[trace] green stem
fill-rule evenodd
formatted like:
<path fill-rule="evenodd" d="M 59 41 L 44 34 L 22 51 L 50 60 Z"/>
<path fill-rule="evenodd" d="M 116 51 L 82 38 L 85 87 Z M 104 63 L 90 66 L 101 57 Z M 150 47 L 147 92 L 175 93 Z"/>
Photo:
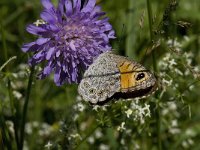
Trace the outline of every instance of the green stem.
<path fill-rule="evenodd" d="M 21 139 L 20 137 L 20 143 L 18 149 L 18 150 L 22 150 L 23 149 L 24 137 L 25 132 L 24 134 L 25 125 L 26 121 L 27 111 L 29 100 L 31 90 L 33 78 L 34 72 L 34 68 L 36 67 L 32 66 L 31 69 L 31 70 L 28 83 L 27 90 L 26 94 L 25 101 L 23 108 L 22 118 L 22 122 L 21 126 L 20 135 Z"/>
<path fill-rule="evenodd" d="M 158 99 L 156 113 L 157 125 L 157 136 L 158 150 L 162 150 L 161 134 L 161 117 L 160 110 L 159 101 Z M 152 11 L 151 7 L 150 0 L 147 0 L 147 5 L 148 17 L 149 23 L 150 37 L 152 43 L 154 39 L 153 35 L 152 20 Z M 152 51 L 152 55 L 153 65 L 154 72 L 157 72 L 157 66 L 155 54 L 155 51 Z M 154 96 L 156 97 L 157 100 L 158 98 L 158 96 L 159 95 Z"/>
<path fill-rule="evenodd" d="M 8 64 L 9 63 L 13 60 L 17 58 L 18 57 L 14 56 L 10 58 L 1 66 L 0 67 L 0 73 Z"/>
<path fill-rule="evenodd" d="M 8 57 L 8 53 L 7 48 L 5 35 L 4 30 L 2 24 L 0 24 L 1 31 L 2 39 L 2 40 L 4 52 L 5 63 L 7 61 Z"/>
<path fill-rule="evenodd" d="M 8 70 L 9 70 L 7 65 L 11 60 L 12 59 L 7 60 L 8 58 L 8 51 L 6 42 L 6 38 L 3 26 L 2 27 L 2 23 L 0 23 L 0 29 L 2 38 L 3 52 L 4 57 L 5 61 L 5 62 L 0 68 L 0 73 L 5 67 L 5 70 L 6 74 Z M 3 109 L 1 105 L 1 110 L 0 110 L 2 114 L 0 114 L 0 129 L 2 128 L 2 131 L 3 137 L 6 143 L 8 149 L 12 149 L 12 145 L 8 144 L 11 143 L 11 139 L 10 139 L 8 134 L 7 131 L 8 131 L 7 127 L 5 123 L 5 120 L 3 116 Z M 10 80 L 8 77 L 8 92 L 10 100 L 10 106 L 12 114 L 14 114 L 14 110 L 13 99 L 11 99 L 12 95 L 10 87 Z M 1 126 L 2 124 L 2 127 Z"/>
<path fill-rule="evenodd" d="M 90 135 L 94 133 L 94 132 L 99 126 L 98 124 L 96 127 L 89 132 L 90 133 L 86 135 L 76 147 L 74 148 L 75 150 L 79 148 L 79 147 Z"/>
<path fill-rule="evenodd" d="M 149 0 L 147 0 L 147 5 L 148 17 L 149 25 L 150 33 L 150 37 L 151 41 L 153 41 L 153 37 L 152 26 L 152 12 L 151 5 Z"/>
<path fill-rule="evenodd" d="M 16 114 L 17 113 L 16 110 L 14 103 L 14 100 L 12 95 L 11 82 L 9 76 L 8 78 L 8 93 L 10 101 L 10 106 L 13 118 L 14 127 L 15 141 L 18 148 L 19 144 L 19 140 L 18 129 L 18 120 Z"/>
<path fill-rule="evenodd" d="M 0 149 L 3 149 L 4 150 L 4 146 L 6 150 L 8 149 L 8 150 L 12 149 L 12 147 L 11 140 L 9 135 L 7 126 L 6 126 L 4 117 L 3 117 L 3 113 L 1 112 L 2 114 L 0 114 Z M 2 107 L 1 105 L 0 103 L 0 107 Z"/>

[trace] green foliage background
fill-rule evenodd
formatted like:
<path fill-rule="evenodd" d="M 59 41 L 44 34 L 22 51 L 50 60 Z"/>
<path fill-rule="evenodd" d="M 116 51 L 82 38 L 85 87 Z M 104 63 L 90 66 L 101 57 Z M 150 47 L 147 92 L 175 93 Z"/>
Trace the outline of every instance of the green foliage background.
<path fill-rule="evenodd" d="M 116 32 L 116 39 L 110 42 L 114 49 L 118 54 L 128 56 L 141 63 L 154 72 L 157 76 L 160 84 L 159 89 L 156 94 L 148 98 L 143 99 L 135 103 L 136 100 L 128 101 L 110 102 L 108 106 L 94 110 L 92 106 L 79 99 L 77 92 L 77 85 L 65 85 L 61 87 L 56 87 L 51 76 L 43 80 L 36 80 L 35 74 L 28 106 L 27 119 L 27 123 L 25 129 L 25 137 L 24 148 L 34 149 L 48 149 L 47 145 L 50 141 L 50 149 L 140 149 L 144 150 L 155 149 L 191 149 L 196 150 L 200 149 L 200 86 L 199 82 L 200 78 L 199 68 L 200 60 L 200 9 L 199 0 L 161 0 L 153 0 L 149 1 L 152 10 L 148 11 L 147 0 L 133 1 L 135 0 L 99 0 L 98 3 L 107 14 L 113 27 Z M 25 31 L 27 25 L 37 20 L 42 9 L 40 1 L 36 0 L 29 1 L 23 0 L 0 0 L 0 25 L 1 29 L 0 40 L 0 67 L 11 58 L 11 59 L 0 72 L 0 149 L 17 149 L 16 135 L 19 135 L 19 130 L 21 126 L 22 110 L 25 99 L 30 69 L 27 65 L 29 55 L 22 52 L 21 47 L 23 43 L 29 42 L 36 38 Z M 151 117 L 143 115 L 144 123 L 135 118 L 138 114 L 138 110 L 145 107 L 146 105 L 150 106 Z M 127 111 L 130 108 L 133 112 L 129 118 L 127 115 Z M 152 30 L 149 26 L 149 17 L 152 21 Z M 120 131 L 119 128 L 124 121 L 125 125 Z M 140 108 L 131 107 L 134 103 Z M 36 72 L 40 69 L 38 65 Z M 150 11 L 153 15 L 149 16 Z M 55 5 L 58 2 L 54 0 Z"/>

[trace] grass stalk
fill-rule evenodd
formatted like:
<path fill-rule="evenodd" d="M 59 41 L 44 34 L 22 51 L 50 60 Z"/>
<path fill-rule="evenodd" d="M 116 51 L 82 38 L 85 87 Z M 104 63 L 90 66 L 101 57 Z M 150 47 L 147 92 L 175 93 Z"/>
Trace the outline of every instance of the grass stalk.
<path fill-rule="evenodd" d="M 21 150 L 23 149 L 24 137 L 25 133 L 24 132 L 26 120 L 28 105 L 31 91 L 33 78 L 35 67 L 33 66 L 32 65 L 30 72 L 29 80 L 28 83 L 26 95 L 25 100 L 24 107 L 23 105 L 22 120 L 20 134 L 20 143 L 18 149 Z"/>
<path fill-rule="evenodd" d="M 97 126 L 92 129 L 80 142 L 74 149 L 76 150 L 85 142 L 88 137 L 94 133 L 99 126 L 98 124 Z"/>
<path fill-rule="evenodd" d="M 3 26 L 1 25 L 3 24 L 0 24 L 1 36 L 2 36 L 3 50 L 3 54 L 5 63 L 4 64 L 0 66 L 0 72 L 2 72 L 4 68 L 5 69 L 5 73 L 7 74 L 9 69 L 8 67 L 8 63 L 12 61 L 14 59 L 16 59 L 16 56 L 12 57 L 9 59 L 8 58 L 8 51 L 6 42 L 6 38 Z M 6 78 L 8 79 L 7 82 L 7 86 L 8 84 L 7 88 L 9 97 L 10 107 L 12 115 L 14 118 L 15 120 L 15 113 L 14 100 L 12 95 L 11 82 L 9 76 Z M 8 143 L 11 143 L 12 142 L 10 138 L 8 138 L 9 136 L 7 132 L 8 131 L 7 127 L 5 123 L 1 123 L 2 125 L 2 132 L 3 130 L 2 134 L 5 136 L 3 136 L 6 141 L 7 148 L 10 149 L 13 147 Z M 2 114 L 0 114 L 1 118 L 1 122 L 4 122 L 5 121 L 3 115 L 3 110 L 1 105 L 1 110 Z M 15 140 L 17 146 L 18 143 L 18 137 L 16 129 L 15 131 Z M 15 127 L 15 123 L 14 121 L 14 125 Z"/>
<path fill-rule="evenodd" d="M 160 111 L 159 100 L 158 100 L 156 112 L 157 126 L 157 140 L 158 150 L 162 150 L 161 134 L 161 116 Z M 152 20 L 152 12 L 150 0 L 147 0 L 147 5 L 148 17 L 149 25 L 150 37 L 152 43 L 154 39 L 153 35 Z M 155 51 L 152 51 L 152 56 L 153 66 L 154 72 L 157 72 L 157 66 L 155 54 Z M 158 95 L 156 95 L 156 99 L 158 99 Z"/>

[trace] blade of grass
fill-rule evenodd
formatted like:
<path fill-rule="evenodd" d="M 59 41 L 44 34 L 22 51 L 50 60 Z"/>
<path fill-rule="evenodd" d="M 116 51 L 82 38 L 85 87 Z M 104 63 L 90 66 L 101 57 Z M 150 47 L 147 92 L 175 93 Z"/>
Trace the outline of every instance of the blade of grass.
<path fill-rule="evenodd" d="M 94 133 L 99 126 L 98 124 L 97 126 L 92 129 L 80 142 L 74 149 L 76 150 L 86 141 L 88 137 Z"/>
<path fill-rule="evenodd" d="M 0 67 L 0 72 L 5 68 L 7 64 L 11 62 L 13 60 L 17 58 L 18 57 L 14 56 L 10 58 L 1 66 Z"/>
<path fill-rule="evenodd" d="M 131 0 L 129 2 L 129 9 L 130 13 L 129 11 L 127 22 L 128 20 L 127 25 L 127 33 L 126 44 L 126 48 L 125 55 L 131 57 L 132 59 L 135 55 L 134 47 L 135 45 L 135 36 L 136 38 L 135 33 L 134 35 L 136 29 L 135 29 L 136 27 L 134 26 L 135 22 L 134 23 L 135 13 L 134 15 L 135 11 L 134 13 L 135 5 L 135 1 Z"/>
<path fill-rule="evenodd" d="M 158 150 L 162 150 L 161 135 L 161 118 L 160 109 L 158 95 L 155 95 L 155 96 L 158 101 L 157 103 L 156 116 L 157 122 L 156 120 L 157 124 L 157 134 Z M 154 39 L 152 38 L 154 38 L 153 35 L 152 20 L 152 12 L 150 0 L 147 0 L 147 6 L 148 16 L 149 24 L 150 38 L 152 43 Z M 152 55 L 153 65 L 154 72 L 157 72 L 157 66 L 155 54 L 155 51 L 152 51 Z"/>
<path fill-rule="evenodd" d="M 12 115 L 14 119 L 13 123 L 14 125 L 14 129 L 15 139 L 16 145 L 19 145 L 19 138 L 18 133 L 17 122 L 18 124 L 16 117 L 16 110 L 14 104 L 14 100 L 12 94 L 11 83 L 11 81 L 8 75 L 7 78 L 7 82 L 8 86 L 7 87 L 9 98 L 10 103 L 10 107 L 12 114 Z M 5 70 L 6 74 L 10 74 L 8 72 L 9 68 L 8 63 L 17 58 L 18 57 L 14 56 L 8 59 L 8 51 L 6 41 L 4 30 L 1 24 L 1 31 L 3 44 L 4 56 L 5 62 L 0 68 L 0 73 L 5 67 Z M 5 125 L 4 125 L 5 127 L 7 126 Z M 9 141 L 10 143 L 12 142 L 10 141 Z M 3 113 L 2 114 L 3 116 Z"/>
<path fill-rule="evenodd" d="M 33 65 L 30 70 L 30 74 L 28 84 L 26 93 L 25 102 L 23 107 L 22 118 L 21 126 L 20 135 L 20 143 L 18 148 L 19 150 L 23 149 L 24 139 L 25 132 L 24 132 L 26 120 L 28 105 L 30 97 L 31 90 L 32 86 L 32 84 L 34 73 L 35 68 Z"/>

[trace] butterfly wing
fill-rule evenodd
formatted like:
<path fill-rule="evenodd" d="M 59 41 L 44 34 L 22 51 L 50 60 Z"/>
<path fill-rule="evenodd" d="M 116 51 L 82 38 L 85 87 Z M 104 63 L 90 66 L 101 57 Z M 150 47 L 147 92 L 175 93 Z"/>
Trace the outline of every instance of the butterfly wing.
<path fill-rule="evenodd" d="M 101 54 L 89 67 L 84 74 L 84 76 L 79 85 L 78 91 L 81 96 L 82 96 L 84 100 L 88 101 L 94 104 L 99 103 L 105 101 L 117 92 L 121 91 L 120 90 L 120 73 L 116 62 L 112 59 L 113 57 L 112 53 L 108 52 Z"/>
<path fill-rule="evenodd" d="M 116 55 L 111 52 L 106 52 L 101 54 L 86 71 L 82 80 L 79 85 L 78 91 L 81 96 L 82 94 L 83 99 L 90 102 L 94 104 L 105 102 L 110 99 L 115 98 L 119 99 L 120 98 L 132 98 L 145 96 L 155 91 L 156 87 L 156 79 L 152 73 L 151 73 L 138 63 L 127 58 L 122 56 Z"/>

